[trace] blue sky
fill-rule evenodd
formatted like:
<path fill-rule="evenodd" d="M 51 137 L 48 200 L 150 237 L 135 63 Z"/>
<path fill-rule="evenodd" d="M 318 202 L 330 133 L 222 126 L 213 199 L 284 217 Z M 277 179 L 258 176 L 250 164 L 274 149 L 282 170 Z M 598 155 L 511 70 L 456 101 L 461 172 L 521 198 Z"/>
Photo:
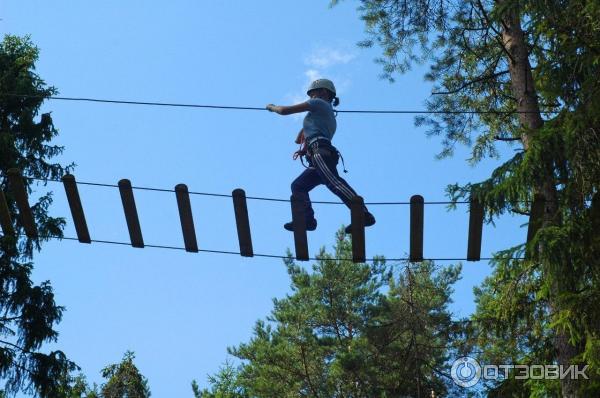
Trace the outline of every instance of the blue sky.
<path fill-rule="evenodd" d="M 185 1 L 28 1 L 4 0 L 0 33 L 29 34 L 41 51 L 37 72 L 63 96 L 264 107 L 267 103 L 284 104 L 305 100 L 305 89 L 314 77 L 328 77 L 337 84 L 342 109 L 423 109 L 432 87 L 422 79 L 427 66 L 415 68 L 392 84 L 378 78 L 381 67 L 373 62 L 380 49 L 358 49 L 355 44 L 366 36 L 356 11 L 357 2 L 347 1 L 330 10 L 326 0 L 297 2 Z M 191 396 L 190 380 L 206 385 L 206 374 L 214 373 L 227 357 L 226 348 L 248 340 L 255 321 L 268 315 L 274 298 L 289 293 L 289 281 L 281 260 L 208 254 L 99 244 L 86 245 L 70 241 L 50 241 L 35 258 L 35 281 L 51 280 L 58 304 L 66 306 L 58 343 L 45 349 L 59 348 L 80 365 L 90 381 L 101 383 L 100 368 L 119 361 L 126 350 L 133 350 L 155 397 Z M 116 184 L 121 177 L 130 179 L 133 185 L 172 189 L 178 183 L 186 183 L 190 190 L 229 194 L 234 188 L 243 188 L 249 196 L 289 198 L 291 181 L 304 169 L 291 159 L 302 117 L 283 117 L 267 112 L 169 108 L 48 101 L 43 111 L 51 111 L 60 135 L 54 143 L 66 146 L 61 162 L 75 162 L 77 180 Z M 425 129 L 414 127 L 414 115 L 376 115 L 340 114 L 334 143 L 343 154 L 350 173 L 344 176 L 366 201 L 408 201 L 411 195 L 422 194 L 426 201 L 444 200 L 444 188 L 450 183 L 482 180 L 501 160 L 487 161 L 474 167 L 467 165 L 468 152 L 460 147 L 452 160 L 434 160 L 441 147 L 439 139 L 425 137 Z M 425 257 L 465 257 L 468 215 L 464 206 L 451 213 L 438 204 L 425 208 Z M 238 250 L 231 198 L 191 197 L 200 249 Z M 146 244 L 183 245 L 174 193 L 134 191 Z M 128 241 L 128 234 L 117 189 L 79 186 L 92 239 Z M 255 252 L 282 255 L 293 246 L 293 236 L 281 228 L 290 218 L 289 203 L 248 201 Z M 408 251 L 409 206 L 372 206 L 378 224 L 367 230 L 367 256 L 405 257 Z M 309 234 L 310 254 L 333 243 L 335 231 L 350 218 L 344 206 L 315 205 L 319 228 Z M 523 240 L 526 235 L 523 218 L 506 216 L 494 226 L 484 226 L 482 256 Z M 452 309 L 456 316 L 468 316 L 474 309 L 472 290 L 491 270 L 486 262 L 464 263 L 463 278 L 457 285 Z M 51 183 L 47 187 L 56 193 L 52 214 L 67 218 L 66 237 L 75 235 L 62 185 Z M 336 200 L 326 188 L 318 187 L 311 196 L 315 200 Z"/>

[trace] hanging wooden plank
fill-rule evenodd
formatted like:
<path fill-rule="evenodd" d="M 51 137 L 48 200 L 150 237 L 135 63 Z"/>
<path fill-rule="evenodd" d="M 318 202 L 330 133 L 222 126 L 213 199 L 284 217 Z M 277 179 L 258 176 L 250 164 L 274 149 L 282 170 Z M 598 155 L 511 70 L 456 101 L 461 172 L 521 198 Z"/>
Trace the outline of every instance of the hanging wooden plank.
<path fill-rule="evenodd" d="M 482 235 L 484 212 L 483 205 L 475 198 L 471 197 L 470 202 L 469 230 L 468 235 L 467 261 L 480 261 L 481 253 Z"/>
<path fill-rule="evenodd" d="M 198 252 L 198 248 L 192 212 L 188 188 L 185 184 L 179 184 L 175 186 L 175 190 L 183 236 L 186 251 L 191 252 Z"/>
<path fill-rule="evenodd" d="M 418 262 L 423 261 L 423 246 L 424 224 L 424 198 L 419 195 L 413 195 L 410 200 L 410 245 L 409 262 Z"/>
<path fill-rule="evenodd" d="M 84 243 L 91 243 L 91 240 L 85 217 L 76 182 L 75 176 L 69 174 L 62 176 L 62 180 L 76 231 L 79 242 Z"/>
<path fill-rule="evenodd" d="M 365 217 L 364 202 L 363 198 L 359 196 L 355 196 L 352 200 L 351 205 L 351 215 L 352 237 L 352 254 L 354 263 L 362 263 L 366 261 L 365 238 Z"/>
<path fill-rule="evenodd" d="M 8 169 L 8 177 L 11 188 L 13 192 L 18 209 L 20 218 L 28 238 L 36 238 L 38 234 L 33 215 L 29 206 L 27 193 L 20 170 L 15 168 Z"/>
<path fill-rule="evenodd" d="M 120 193 L 123 207 L 128 228 L 131 244 L 133 247 L 142 248 L 144 247 L 144 243 L 133 193 L 131 182 L 127 179 L 121 179 L 118 183 Z"/>
<path fill-rule="evenodd" d="M 14 230 L 10 213 L 4 192 L 0 190 L 0 223 L 4 235 L 14 235 Z"/>
<path fill-rule="evenodd" d="M 253 257 L 253 250 L 247 206 L 245 191 L 241 189 L 235 189 L 232 194 L 236 224 L 241 255 L 245 257 Z"/>
<path fill-rule="evenodd" d="M 294 230 L 294 238 L 296 259 L 300 261 L 308 261 L 309 257 L 306 226 L 305 204 L 303 199 L 294 194 L 291 197 L 290 201 L 291 203 L 292 219 Z"/>

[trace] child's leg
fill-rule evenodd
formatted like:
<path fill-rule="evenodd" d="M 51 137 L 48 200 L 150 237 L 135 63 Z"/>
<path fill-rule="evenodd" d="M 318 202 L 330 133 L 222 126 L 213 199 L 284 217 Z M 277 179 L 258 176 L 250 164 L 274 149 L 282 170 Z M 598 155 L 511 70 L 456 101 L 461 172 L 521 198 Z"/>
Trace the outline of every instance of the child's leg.
<path fill-rule="evenodd" d="M 338 174 L 336 166 L 337 164 L 337 158 L 331 151 L 325 150 L 317 150 L 313 157 L 313 162 L 321 178 L 328 188 L 336 195 L 350 208 L 352 200 L 357 194 L 349 184 Z M 368 212 L 365 206 L 365 213 Z"/>
<path fill-rule="evenodd" d="M 314 151 L 313 162 L 327 187 L 335 194 L 350 208 L 352 200 L 357 194 L 344 179 L 339 176 L 336 169 L 337 161 L 337 157 L 335 153 L 326 149 Z M 365 205 L 363 208 L 365 216 L 365 226 L 371 226 L 375 224 L 375 218 L 368 210 Z M 345 227 L 345 233 L 352 233 L 352 227 L 351 224 Z"/>
<path fill-rule="evenodd" d="M 314 211 L 310 201 L 309 192 L 314 188 L 323 182 L 319 173 L 315 168 L 311 167 L 305 169 L 303 173 L 292 182 L 291 187 L 291 192 L 304 200 L 305 206 L 305 215 L 307 220 L 311 220 L 314 219 Z"/>

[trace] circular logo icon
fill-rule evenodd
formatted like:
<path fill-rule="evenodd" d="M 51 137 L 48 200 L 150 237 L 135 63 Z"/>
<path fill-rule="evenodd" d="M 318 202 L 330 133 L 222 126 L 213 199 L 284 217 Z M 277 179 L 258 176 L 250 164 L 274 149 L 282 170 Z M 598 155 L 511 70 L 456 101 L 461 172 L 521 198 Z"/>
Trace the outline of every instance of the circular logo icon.
<path fill-rule="evenodd" d="M 461 357 L 453 362 L 451 369 L 451 377 L 456 385 L 467 388 L 476 385 L 481 377 L 481 368 L 478 362 L 474 359 L 470 357 Z"/>

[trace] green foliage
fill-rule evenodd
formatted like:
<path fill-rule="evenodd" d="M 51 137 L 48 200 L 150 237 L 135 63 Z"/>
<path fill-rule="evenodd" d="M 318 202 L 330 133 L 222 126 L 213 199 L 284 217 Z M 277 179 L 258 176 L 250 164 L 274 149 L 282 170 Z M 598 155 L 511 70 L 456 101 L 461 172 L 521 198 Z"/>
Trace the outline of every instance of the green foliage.
<path fill-rule="evenodd" d="M 195 380 L 192 383 L 192 388 L 195 398 L 249 398 L 249 396 L 246 392 L 244 387 L 240 383 L 238 378 L 239 372 L 239 368 L 236 368 L 231 362 L 226 361 L 224 365 L 221 367 L 216 375 L 209 375 L 208 380 L 211 386 L 211 390 L 205 389 L 201 390 Z"/>
<path fill-rule="evenodd" d="M 139 371 L 133 362 L 135 356 L 133 352 L 127 350 L 121 363 L 109 365 L 102 370 L 102 376 L 108 380 L 101 388 L 100 398 L 148 398 L 151 394 L 148 385 L 148 381 Z"/>
<path fill-rule="evenodd" d="M 600 187 L 600 79 L 600 5 L 597 1 L 561 0 L 500 0 L 434 1 L 364 0 L 358 9 L 367 29 L 367 39 L 361 45 L 381 47 L 384 76 L 393 80 L 393 74 L 405 72 L 413 62 L 430 62 L 430 72 L 424 77 L 435 84 L 434 95 L 426 101 L 427 108 L 438 113 L 416 118 L 416 124 L 427 127 L 429 135 L 443 137 L 440 157 L 451 156 L 457 145 L 467 145 L 471 150 L 470 162 L 474 164 L 487 157 L 499 157 L 501 146 L 523 144 L 518 153 L 506 160 L 484 181 L 447 187 L 453 201 L 475 197 L 485 206 L 488 223 L 506 213 L 528 214 L 535 194 L 552 191 L 552 202 L 545 203 L 543 224 L 531 242 L 498 253 L 493 263 L 494 272 L 476 291 L 478 308 L 473 318 L 472 336 L 483 351 L 481 359 L 494 363 L 555 363 L 560 359 L 589 365 L 590 381 L 577 385 L 580 396 L 597 396 L 600 392 L 600 375 L 598 341 L 600 334 L 600 310 L 597 305 L 600 298 L 600 223 L 598 198 Z M 576 393 L 568 383 L 529 381 L 525 383 L 511 378 L 489 387 L 490 396 L 551 396 Z M 522 29 L 527 59 L 518 63 L 532 79 L 516 79 L 514 42 L 506 42 L 507 36 Z M 534 97 L 539 110 L 535 115 L 517 114 L 517 109 L 528 94 Z M 512 261 L 510 257 L 526 254 L 529 261 Z M 462 111 L 490 111 L 482 113 L 466 113 Z M 537 117 L 540 123 L 526 123 Z M 573 352 L 563 343 L 566 338 Z"/>
<path fill-rule="evenodd" d="M 65 375 L 60 381 L 60 387 L 52 398 L 147 398 L 151 396 L 147 380 L 139 371 L 134 363 L 135 356 L 133 352 L 127 351 L 120 363 L 106 366 L 101 372 L 102 375 L 107 381 L 99 387 L 95 384 L 90 387 L 84 375 Z"/>
<path fill-rule="evenodd" d="M 79 374 L 75 375 L 64 375 L 60 386 L 55 393 L 54 398 L 100 398 L 97 388 L 95 384 L 91 387 L 88 384 L 86 378 L 83 374 Z"/>
<path fill-rule="evenodd" d="M 60 351 L 41 353 L 39 349 L 44 342 L 56 341 L 57 333 L 53 328 L 61 319 L 64 308 L 56 305 L 50 283 L 46 281 L 36 286 L 30 278 L 34 248 L 39 250 L 46 235 L 61 235 L 64 219 L 49 217 L 48 210 L 53 198 L 50 194 L 44 194 L 31 204 L 32 212 L 41 237 L 33 239 L 4 236 L 0 239 L 0 331 L 0 377 L 6 381 L 5 392 L 11 395 L 20 390 L 44 397 L 55 397 L 60 393 L 61 381 L 77 367 Z M 26 38 L 7 35 L 0 44 L 0 187 L 5 194 L 18 237 L 23 235 L 24 231 L 12 193 L 7 186 L 6 172 L 9 168 L 18 167 L 25 174 L 38 179 L 59 178 L 72 166 L 64 167 L 49 160 L 62 152 L 63 148 L 50 145 L 49 141 L 58 134 L 48 113 L 38 117 L 43 100 L 57 91 L 52 87 L 47 87 L 44 81 L 34 72 L 39 50 Z M 25 184 L 29 193 L 33 192 L 33 180 L 25 179 Z M 35 96 L 31 98 L 16 97 L 6 94 L 23 94 Z"/>
<path fill-rule="evenodd" d="M 228 351 L 242 362 L 238 369 L 226 364 L 216 377 L 209 378 L 212 390 L 196 393 L 196 397 L 275 397 L 279 398 L 303 396 L 334 397 L 390 397 L 428 395 L 433 391 L 439 395 L 447 393 L 452 386 L 442 375 L 451 349 L 457 349 L 455 342 L 462 327 L 452 320 L 447 308 L 453 285 L 459 277 L 460 267 L 437 268 L 433 263 L 387 265 L 382 257 L 370 265 L 337 260 L 341 258 L 351 258 L 351 243 L 341 230 L 337 233 L 334 253 L 330 254 L 322 249 L 310 273 L 289 257 L 285 262 L 291 281 L 291 293 L 282 299 L 274 299 L 274 308 L 268 319 L 257 321 L 252 339 Z"/>

